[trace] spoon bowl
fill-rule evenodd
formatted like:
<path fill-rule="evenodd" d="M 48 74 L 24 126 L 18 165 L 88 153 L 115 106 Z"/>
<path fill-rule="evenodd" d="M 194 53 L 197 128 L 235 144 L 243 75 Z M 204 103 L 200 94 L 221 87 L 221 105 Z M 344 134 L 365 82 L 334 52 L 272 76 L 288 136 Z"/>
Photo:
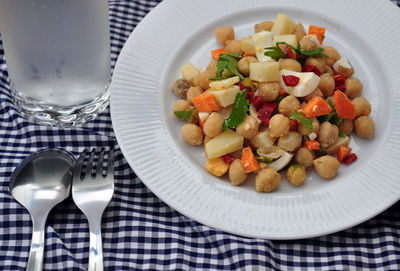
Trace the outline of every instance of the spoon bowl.
<path fill-rule="evenodd" d="M 45 149 L 34 153 L 29 156 L 16 168 L 11 177 L 10 184 L 10 190 L 13 197 L 17 201 L 27 209 L 31 216 L 33 227 L 32 240 L 30 252 L 28 261 L 27 270 L 42 270 L 43 264 L 44 242 L 44 233 L 47 216 L 53 207 L 67 198 L 70 194 L 72 178 L 72 169 L 75 162 L 74 156 L 70 153 L 61 149 Z"/>

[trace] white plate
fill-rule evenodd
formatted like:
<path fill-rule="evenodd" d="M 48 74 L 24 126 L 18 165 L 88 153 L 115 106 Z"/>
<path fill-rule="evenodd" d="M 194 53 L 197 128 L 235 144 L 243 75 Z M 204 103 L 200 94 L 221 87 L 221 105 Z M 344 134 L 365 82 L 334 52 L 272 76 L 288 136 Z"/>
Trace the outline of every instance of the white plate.
<path fill-rule="evenodd" d="M 400 150 L 399 146 L 400 128 L 399 118 L 400 114 L 400 55 L 397 50 L 400 46 L 400 10 L 389 1 L 360 0 L 356 1 L 339 0 L 331 1 L 310 0 L 306 1 L 206 0 L 200 1 L 168 0 L 161 3 L 142 20 L 125 44 L 117 62 L 111 87 L 111 113 L 113 125 L 119 144 L 129 164 L 149 189 L 170 206 L 185 215 L 199 222 L 224 231 L 244 236 L 273 239 L 294 239 L 318 236 L 338 231 L 360 223 L 380 213 L 398 200 L 400 196 Z M 375 139 L 367 141 L 354 136 L 351 146 L 360 159 L 350 166 L 342 166 L 337 177 L 329 182 L 312 173 L 303 187 L 293 188 L 285 179 L 275 193 L 259 194 L 254 190 L 254 181 L 248 181 L 244 187 L 232 187 L 228 181 L 215 178 L 208 174 L 204 167 L 205 159 L 202 147 L 191 147 L 185 144 L 181 137 L 180 128 L 183 123 L 174 119 L 170 109 L 176 100 L 170 88 L 171 83 L 180 76 L 179 68 L 188 61 L 204 68 L 210 59 L 210 50 L 220 47 L 213 36 L 218 26 L 229 25 L 234 27 L 237 39 L 252 33 L 254 24 L 264 20 L 274 20 L 278 12 L 286 13 L 296 21 L 327 27 L 325 44 L 335 46 L 342 55 L 349 58 L 364 86 L 363 95 L 371 101 L 373 109 L 372 116 L 376 124 Z"/>

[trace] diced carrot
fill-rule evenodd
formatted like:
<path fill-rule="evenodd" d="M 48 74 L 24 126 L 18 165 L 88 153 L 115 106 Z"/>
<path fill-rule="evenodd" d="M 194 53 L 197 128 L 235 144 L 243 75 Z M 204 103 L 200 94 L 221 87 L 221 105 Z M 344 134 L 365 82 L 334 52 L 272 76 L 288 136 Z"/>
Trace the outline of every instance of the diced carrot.
<path fill-rule="evenodd" d="M 250 147 L 247 147 L 242 149 L 242 153 L 241 162 L 244 168 L 246 173 L 252 172 L 257 170 L 259 168 L 259 164 L 254 155 Z"/>
<path fill-rule="evenodd" d="M 318 150 L 320 149 L 320 145 L 318 141 L 314 140 L 307 139 L 304 143 L 307 148 L 311 151 L 314 150 Z"/>
<path fill-rule="evenodd" d="M 308 35 L 315 35 L 320 43 L 322 45 L 325 34 L 325 29 L 326 28 L 313 25 L 310 25 Z"/>
<path fill-rule="evenodd" d="M 279 96 L 285 96 L 290 95 L 282 88 L 280 88 L 279 92 Z"/>
<path fill-rule="evenodd" d="M 310 118 L 314 118 L 318 116 L 327 115 L 332 111 L 331 107 L 325 100 L 320 97 L 316 96 L 315 96 L 303 107 L 302 111 L 305 117 Z"/>
<path fill-rule="evenodd" d="M 334 93 L 336 111 L 338 116 L 345 119 L 354 119 L 355 117 L 355 106 L 344 93 L 338 90 L 337 89 Z"/>
<path fill-rule="evenodd" d="M 299 124 L 297 120 L 293 119 L 290 119 L 290 124 L 289 122 L 290 126 L 290 131 L 297 131 L 298 127 L 298 123 Z"/>
<path fill-rule="evenodd" d="M 338 154 L 337 152 L 338 157 L 338 161 L 341 162 L 342 162 L 343 158 L 347 156 L 352 150 L 353 149 L 347 146 L 343 145 L 338 148 Z"/>
<path fill-rule="evenodd" d="M 221 49 L 216 49 L 211 51 L 211 52 L 213 59 L 218 60 L 220 55 L 228 52 L 226 50 L 225 48 L 219 48 Z"/>
<path fill-rule="evenodd" d="M 192 97 L 192 101 L 198 112 L 206 112 L 210 113 L 214 111 L 218 111 L 220 109 L 212 94 L 205 92 L 200 95 L 193 98 Z"/>

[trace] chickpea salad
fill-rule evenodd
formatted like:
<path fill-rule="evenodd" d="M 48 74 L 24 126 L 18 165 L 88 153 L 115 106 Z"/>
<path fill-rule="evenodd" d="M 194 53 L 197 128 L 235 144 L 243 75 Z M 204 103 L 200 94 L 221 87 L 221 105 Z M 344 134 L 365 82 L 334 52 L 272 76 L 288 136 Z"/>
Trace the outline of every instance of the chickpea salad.
<path fill-rule="evenodd" d="M 205 166 L 209 173 L 218 177 L 227 175 L 232 185 L 237 186 L 245 183 L 250 174 L 255 174 L 255 187 L 257 192 L 272 192 L 278 188 L 284 173 L 294 186 L 301 186 L 306 181 L 308 172 L 314 168 L 323 179 L 334 179 L 341 165 L 349 165 L 357 160 L 357 156 L 348 145 L 352 132 L 363 138 L 370 139 L 374 137 L 375 125 L 373 120 L 370 116 L 371 106 L 368 100 L 361 96 L 363 88 L 362 82 L 354 76 L 354 69 L 349 60 L 342 57 L 336 49 L 324 44 L 325 27 L 310 25 L 307 33 L 302 23 L 293 21 L 288 15 L 279 13 L 274 21 L 263 21 L 254 26 L 254 34 L 235 40 L 235 30 L 229 26 L 222 26 L 216 29 L 216 38 L 222 47 L 211 51 L 211 61 L 203 72 L 188 61 L 181 69 L 182 78 L 177 79 L 172 85 L 172 90 L 178 98 L 172 109 L 174 117 L 186 122 L 182 127 L 182 138 L 187 144 L 195 146 L 204 145 L 207 161 Z"/>

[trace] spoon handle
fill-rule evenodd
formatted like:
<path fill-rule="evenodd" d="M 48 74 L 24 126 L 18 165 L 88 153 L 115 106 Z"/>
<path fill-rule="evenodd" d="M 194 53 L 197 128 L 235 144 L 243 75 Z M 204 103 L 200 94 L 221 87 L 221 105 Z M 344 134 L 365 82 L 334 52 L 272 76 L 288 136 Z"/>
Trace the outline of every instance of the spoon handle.
<path fill-rule="evenodd" d="M 102 222 L 97 219 L 89 219 L 88 222 L 89 222 L 90 238 L 89 262 L 89 264 L 88 271 L 103 271 L 103 259 L 102 242 L 101 227 L 101 223 Z"/>
<path fill-rule="evenodd" d="M 45 227 L 46 215 L 45 217 L 40 219 L 38 218 L 32 217 L 33 229 L 31 246 L 28 261 L 27 267 L 26 271 L 42 271 L 43 269 L 44 244 L 44 239 Z"/>

